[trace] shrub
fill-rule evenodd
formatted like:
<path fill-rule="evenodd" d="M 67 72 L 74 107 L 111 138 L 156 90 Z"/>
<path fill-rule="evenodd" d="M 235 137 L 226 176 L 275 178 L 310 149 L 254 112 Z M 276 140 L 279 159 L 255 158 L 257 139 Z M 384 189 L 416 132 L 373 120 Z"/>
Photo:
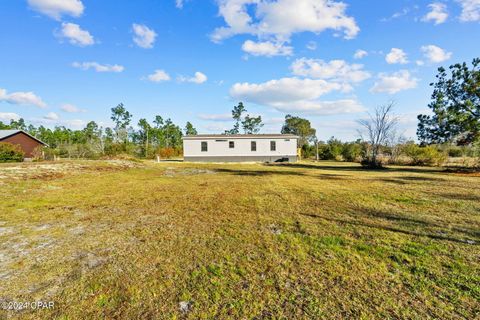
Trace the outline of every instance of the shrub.
<path fill-rule="evenodd" d="M 0 162 L 22 162 L 24 158 L 24 153 L 20 146 L 9 143 L 4 143 L 0 142 Z"/>
<path fill-rule="evenodd" d="M 175 149 L 171 148 L 160 148 L 158 151 L 158 153 L 162 159 L 168 159 L 172 158 L 175 154 Z"/>
<path fill-rule="evenodd" d="M 442 152 L 435 146 L 431 145 L 432 146 L 421 147 L 413 143 L 405 144 L 404 151 L 405 155 L 409 157 L 412 165 L 430 165 L 439 166 L 443 164 L 446 159 L 446 155 Z"/>
<path fill-rule="evenodd" d="M 447 148 L 447 152 L 449 157 L 461 157 L 465 156 L 466 150 L 460 147 L 456 146 L 450 146 L 448 147 Z"/>
<path fill-rule="evenodd" d="M 345 143 L 343 147 L 342 154 L 343 158 L 347 161 L 351 162 L 356 161 L 361 157 L 362 153 L 362 147 L 360 144 L 352 142 L 353 143 Z"/>

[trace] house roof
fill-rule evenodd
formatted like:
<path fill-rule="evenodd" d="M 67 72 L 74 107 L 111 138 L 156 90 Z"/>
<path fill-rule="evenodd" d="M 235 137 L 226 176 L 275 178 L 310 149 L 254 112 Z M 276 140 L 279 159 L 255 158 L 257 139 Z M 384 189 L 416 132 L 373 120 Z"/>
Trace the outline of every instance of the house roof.
<path fill-rule="evenodd" d="M 299 137 L 295 135 L 291 134 L 236 134 L 232 135 L 226 134 L 202 134 L 198 135 L 194 135 L 184 136 L 183 139 L 186 140 L 212 139 L 279 139 L 277 138 L 284 139 L 298 139 Z"/>
<path fill-rule="evenodd" d="M 47 144 L 31 135 L 26 132 L 22 130 L 0 130 L 0 141 L 17 134 L 20 133 L 22 133 L 37 141 L 42 144 L 46 146 L 48 146 Z"/>

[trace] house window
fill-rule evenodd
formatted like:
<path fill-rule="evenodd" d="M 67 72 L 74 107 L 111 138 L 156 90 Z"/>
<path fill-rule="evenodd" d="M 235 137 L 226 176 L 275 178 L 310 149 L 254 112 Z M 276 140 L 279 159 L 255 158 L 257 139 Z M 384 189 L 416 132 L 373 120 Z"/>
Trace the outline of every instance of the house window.
<path fill-rule="evenodd" d="M 229 147 L 230 149 L 234 149 L 235 147 L 235 142 L 233 141 L 229 141 Z"/>
<path fill-rule="evenodd" d="M 276 151 L 276 142 L 274 141 L 270 141 L 270 150 L 272 151 Z"/>
<path fill-rule="evenodd" d="M 207 152 L 208 150 L 208 143 L 206 142 L 201 142 L 201 151 L 203 152 Z"/>
<path fill-rule="evenodd" d="M 257 146 L 256 141 L 251 141 L 251 151 L 257 151 Z"/>

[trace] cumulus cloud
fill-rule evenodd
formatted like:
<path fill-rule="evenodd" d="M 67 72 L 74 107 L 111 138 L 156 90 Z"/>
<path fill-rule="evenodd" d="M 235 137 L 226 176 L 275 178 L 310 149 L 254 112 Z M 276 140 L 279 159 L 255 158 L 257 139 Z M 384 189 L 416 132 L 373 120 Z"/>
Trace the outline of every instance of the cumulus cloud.
<path fill-rule="evenodd" d="M 423 52 L 425 57 L 429 62 L 434 63 L 440 63 L 445 61 L 451 58 L 452 54 L 451 52 L 447 52 L 443 49 L 437 46 L 433 45 L 426 45 L 428 46 L 423 46 L 421 47 L 421 51 Z"/>
<path fill-rule="evenodd" d="M 464 22 L 480 21 L 480 0 L 456 0 L 461 4 L 462 8 L 462 11 L 460 16 L 460 20 Z"/>
<path fill-rule="evenodd" d="M 370 73 L 364 70 L 362 64 L 349 64 L 343 60 L 332 60 L 328 62 L 318 59 L 312 59 L 302 58 L 294 61 L 290 68 L 294 75 L 319 79 L 324 79 L 346 84 L 351 83 L 359 83 L 371 77 Z"/>
<path fill-rule="evenodd" d="M 39 97 L 32 92 L 17 92 L 9 93 L 4 89 L 0 88 L 0 102 L 6 102 L 11 104 L 20 105 L 31 105 L 36 106 L 40 108 L 44 108 L 48 105 Z"/>
<path fill-rule="evenodd" d="M 368 54 L 368 52 L 364 50 L 358 49 L 360 50 L 356 50 L 356 52 L 355 52 L 353 57 L 355 58 L 353 59 L 361 59 L 367 56 Z"/>
<path fill-rule="evenodd" d="M 255 42 L 251 40 L 246 40 L 242 46 L 243 51 L 254 56 L 265 56 L 269 57 L 278 56 L 289 56 L 293 54 L 293 47 L 289 46 L 286 46 L 282 43 L 276 43 L 269 41 L 259 42 Z"/>
<path fill-rule="evenodd" d="M 158 69 L 154 71 L 154 73 L 147 76 L 147 79 L 152 82 L 162 82 L 171 80 L 171 78 L 169 74 L 163 70 L 159 69 Z"/>
<path fill-rule="evenodd" d="M 85 109 L 81 109 L 74 105 L 70 104 L 65 104 L 61 106 L 61 110 L 68 113 L 79 113 L 86 112 L 86 110 Z"/>
<path fill-rule="evenodd" d="M 79 62 L 75 62 L 71 64 L 73 67 L 78 68 L 84 70 L 94 69 L 97 72 L 113 72 L 118 73 L 124 71 L 124 67 L 120 65 L 114 64 L 116 65 L 107 65 L 109 64 L 103 65 L 96 62 L 85 62 L 81 63 Z"/>
<path fill-rule="evenodd" d="M 54 112 L 48 112 L 50 113 L 46 114 L 43 118 L 47 120 L 58 120 L 59 118 L 59 116 Z"/>
<path fill-rule="evenodd" d="M 57 35 L 58 37 L 67 39 L 71 44 L 83 47 L 93 45 L 95 41 L 92 35 L 87 31 L 82 29 L 78 24 L 70 23 L 62 23 L 62 27 L 60 31 Z"/>
<path fill-rule="evenodd" d="M 230 37 L 241 34 L 250 34 L 262 39 L 274 39 L 278 41 L 288 41 L 292 34 L 302 32 L 320 33 L 326 30 L 330 29 L 336 32 L 343 32 L 345 38 L 350 39 L 355 37 L 360 30 L 353 17 L 348 16 L 345 11 L 347 7 L 345 3 L 332 0 L 280 0 L 276 1 L 258 0 L 217 0 L 219 8 L 219 15 L 224 19 L 226 26 L 215 29 L 210 38 L 215 42 L 219 42 Z"/>
<path fill-rule="evenodd" d="M 134 33 L 133 41 L 140 47 L 146 49 L 153 48 L 154 43 L 157 36 L 156 32 L 152 29 L 149 28 L 145 25 L 135 24 L 135 23 L 132 25 L 132 29 Z"/>
<path fill-rule="evenodd" d="M 401 70 L 390 74 L 384 73 L 380 73 L 377 80 L 374 84 L 374 86 L 369 90 L 374 93 L 383 93 L 394 94 L 404 90 L 412 89 L 416 87 L 418 82 L 418 79 L 412 77 L 408 70 Z"/>
<path fill-rule="evenodd" d="M 385 59 L 388 64 L 407 64 L 408 62 L 407 54 L 401 49 L 397 48 L 392 48 L 390 52 L 387 54 Z"/>
<path fill-rule="evenodd" d="M 441 24 L 443 23 L 447 20 L 448 16 L 447 7 L 445 4 L 439 2 L 435 2 L 430 4 L 427 6 L 431 9 L 430 10 L 422 19 L 422 21 L 427 22 L 433 21 L 435 25 Z"/>
<path fill-rule="evenodd" d="M 183 82 L 188 82 L 192 83 L 199 84 L 205 83 L 208 79 L 208 77 L 204 74 L 201 72 L 196 72 L 193 77 L 186 77 L 182 76 L 178 77 L 178 81 Z"/>
<path fill-rule="evenodd" d="M 14 113 L 4 112 L 0 112 L 0 121 L 7 121 L 7 122 L 11 120 L 19 120 L 20 118 L 20 116 L 18 114 Z"/>
<path fill-rule="evenodd" d="M 338 83 L 330 82 L 320 79 L 283 78 L 278 80 L 271 80 L 260 84 L 250 83 L 235 83 L 230 90 L 230 95 L 234 99 L 271 107 L 283 112 L 299 112 L 320 115 L 346 113 L 358 112 L 363 110 L 363 107 L 357 102 L 353 100 L 323 101 L 318 100 L 321 96 L 331 92 L 341 90 L 343 86 Z"/>
<path fill-rule="evenodd" d="M 82 1 L 78 0 L 28 0 L 28 3 L 31 9 L 46 15 L 56 20 L 60 20 L 63 15 L 67 15 L 75 17 L 79 17 L 83 14 L 84 8 Z"/>

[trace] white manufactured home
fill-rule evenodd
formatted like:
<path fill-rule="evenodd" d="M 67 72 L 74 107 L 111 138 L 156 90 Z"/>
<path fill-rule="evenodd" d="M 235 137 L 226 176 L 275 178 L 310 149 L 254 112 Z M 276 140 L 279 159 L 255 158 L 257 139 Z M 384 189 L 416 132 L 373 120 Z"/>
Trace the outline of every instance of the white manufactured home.
<path fill-rule="evenodd" d="M 246 134 L 244 135 L 203 135 L 187 136 L 183 137 L 184 160 L 194 162 L 281 162 L 295 162 L 297 159 L 297 143 L 298 137 L 294 135 L 274 134 L 256 134 L 252 135 Z"/>

